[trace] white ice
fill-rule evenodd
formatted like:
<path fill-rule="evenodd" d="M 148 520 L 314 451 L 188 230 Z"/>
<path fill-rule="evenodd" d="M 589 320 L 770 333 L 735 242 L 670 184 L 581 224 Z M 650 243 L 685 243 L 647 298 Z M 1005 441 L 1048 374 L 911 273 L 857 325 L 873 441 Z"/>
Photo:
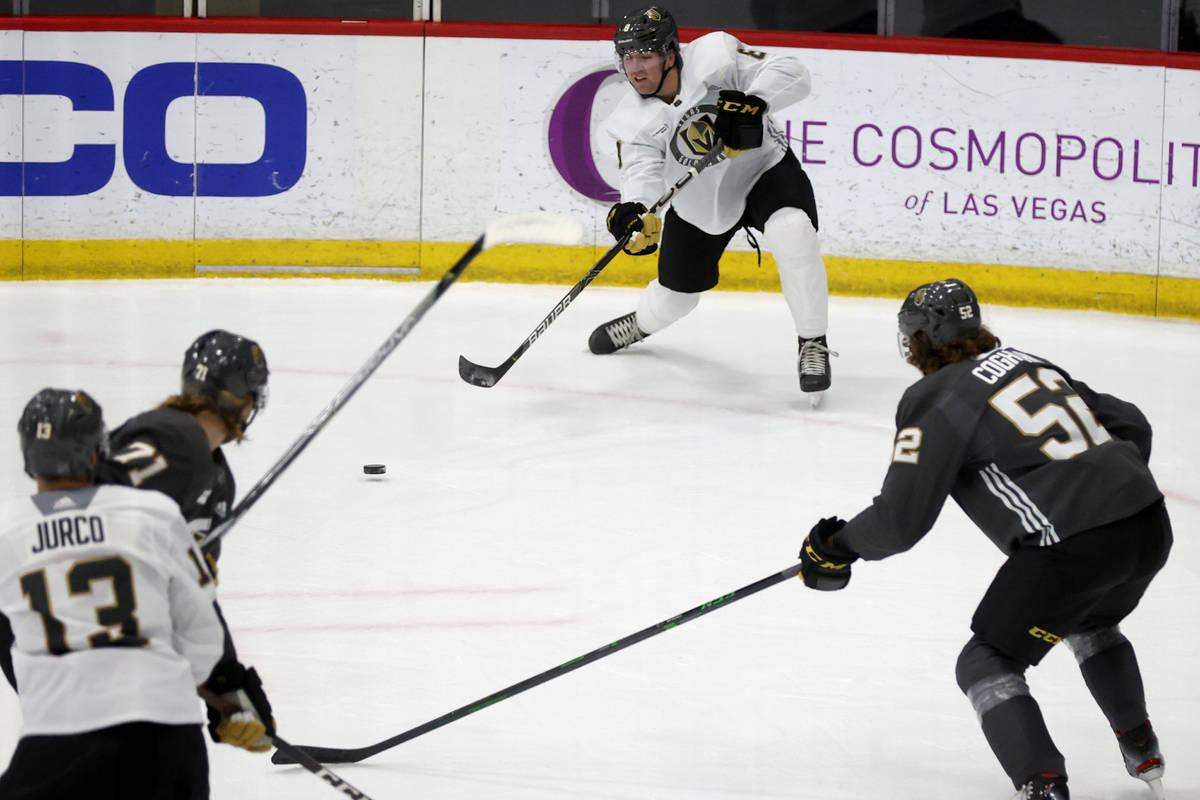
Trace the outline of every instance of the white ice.
<path fill-rule="evenodd" d="M 557 302 L 566 288 L 462 283 L 453 287 L 225 540 L 220 593 L 244 659 L 258 667 L 276 709 L 280 733 L 295 743 L 355 748 L 385 739 L 794 564 L 800 540 L 819 516 L 854 514 L 874 496 L 890 457 L 895 403 L 916 374 L 897 357 L 894 341 L 895 300 L 832 299 L 833 388 L 817 411 L 798 392 L 790 320 L 780 295 L 709 292 L 692 316 L 625 353 L 596 358 L 584 346 L 591 328 L 634 307 L 635 290 L 589 287 L 494 389 L 470 387 L 457 376 L 457 356 L 498 365 Z M 856 566 L 848 590 L 824 595 L 791 579 L 356 764 L 332 768 L 372 798 L 611 799 L 784 798 L 1006 800 L 1012 793 L 952 675 L 972 611 L 1003 557 L 951 503 L 930 535 L 905 556 Z M 353 280 L 7 283 L 0 285 L 0 492 L 11 495 L 32 491 L 20 467 L 14 424 L 25 401 L 42 386 L 88 388 L 115 424 L 175 391 L 182 351 L 199 332 L 222 326 L 258 339 L 270 359 L 270 403 L 243 446 L 228 448 L 242 495 L 274 464 L 433 285 Z M 1200 798 L 1200 491 L 1195 464 L 1200 451 L 1200 326 L 1193 322 L 989 306 L 986 320 L 1005 341 L 1057 361 L 1078 378 L 1140 404 L 1157 429 L 1152 465 L 1169 501 L 1177 538 L 1172 558 L 1124 629 L 1139 650 L 1152 716 L 1169 762 L 1165 783 L 1169 799 Z M 1065 648 L 1056 648 L 1029 679 L 1068 765 L 1075 800 L 1150 798 L 1149 789 L 1126 775 L 1114 741 Z M 338 793 L 298 767 L 274 767 L 266 757 L 210 745 L 213 798 L 333 798 Z M 6 762 L 20 730 L 16 700 L 0 689 L 0 764 Z M 364 476 L 361 466 L 386 463 L 384 479 Z"/>

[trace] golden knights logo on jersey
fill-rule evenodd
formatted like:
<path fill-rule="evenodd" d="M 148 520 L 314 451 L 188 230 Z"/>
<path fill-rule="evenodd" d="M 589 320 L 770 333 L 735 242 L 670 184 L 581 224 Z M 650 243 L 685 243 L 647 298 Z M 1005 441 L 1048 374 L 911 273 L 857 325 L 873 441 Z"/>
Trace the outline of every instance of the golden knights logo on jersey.
<path fill-rule="evenodd" d="M 704 104 L 692 108 L 681 117 L 670 145 L 671 153 L 678 163 L 686 167 L 693 167 L 710 151 L 717 139 L 714 125 L 717 106 L 710 104 Z"/>

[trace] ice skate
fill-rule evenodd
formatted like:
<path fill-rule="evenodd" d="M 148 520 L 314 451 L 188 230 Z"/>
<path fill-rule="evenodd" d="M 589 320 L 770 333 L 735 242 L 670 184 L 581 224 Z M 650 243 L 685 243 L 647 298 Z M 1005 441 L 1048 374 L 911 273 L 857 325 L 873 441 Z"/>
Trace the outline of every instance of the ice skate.
<path fill-rule="evenodd" d="M 1165 771 L 1165 760 L 1161 752 L 1158 740 L 1148 719 L 1141 726 L 1116 734 L 1122 756 L 1129 774 L 1146 782 L 1157 800 L 1162 800 L 1165 796 L 1162 784 L 1162 778 Z"/>
<path fill-rule="evenodd" d="M 801 391 L 807 394 L 813 407 L 818 406 L 824 393 L 831 386 L 830 355 L 838 355 L 828 348 L 825 335 L 810 338 L 798 337 L 799 348 L 798 363 L 799 380 Z"/>
<path fill-rule="evenodd" d="M 641 331 L 637 324 L 636 311 L 630 313 L 607 322 L 595 329 L 589 337 L 588 344 L 590 351 L 595 354 L 608 354 L 624 348 L 635 342 L 645 339 L 649 335 Z"/>
<path fill-rule="evenodd" d="M 1017 792 L 1011 800 L 1069 800 L 1069 793 L 1066 782 L 1066 778 L 1056 774 L 1045 773 L 1031 777 Z"/>

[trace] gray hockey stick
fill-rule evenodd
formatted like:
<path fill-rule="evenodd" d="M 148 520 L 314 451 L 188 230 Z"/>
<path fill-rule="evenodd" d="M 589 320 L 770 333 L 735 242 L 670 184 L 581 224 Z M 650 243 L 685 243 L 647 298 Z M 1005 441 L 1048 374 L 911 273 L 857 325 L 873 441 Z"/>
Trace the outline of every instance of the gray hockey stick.
<path fill-rule="evenodd" d="M 570 304 L 624 248 L 635 232 L 629 232 L 624 235 L 555 306 L 522 343 L 503 363 L 494 367 L 481 366 L 459 355 L 459 376 L 469 384 L 486 388 L 494 386 Z M 678 192 L 706 168 L 722 160 L 724 147 L 718 138 L 714 145 L 703 158 L 699 161 L 648 209 L 648 213 L 656 212 L 666 205 Z"/>
<path fill-rule="evenodd" d="M 528 243 L 569 245 L 578 243 L 582 236 L 582 226 L 575 220 L 551 213 L 534 213 L 499 218 L 488 225 L 485 231 L 370 357 L 281 457 L 246 494 L 227 519 L 201 541 L 200 546 L 205 548 L 225 535 L 300 454 L 338 411 L 342 408 L 408 334 L 429 309 L 449 288 L 476 256 L 491 247 L 502 244 Z"/>
<path fill-rule="evenodd" d="M 344 748 L 301 745 L 292 747 L 319 762 L 328 763 L 355 763 L 482 710 L 631 646 L 777 584 L 797 576 L 802 567 L 797 563 L 726 594 L 540 673 L 394 736 L 374 744 L 355 748 Z M 295 755 L 279 749 L 272 757 L 272 762 L 278 764 L 294 763 Z"/>

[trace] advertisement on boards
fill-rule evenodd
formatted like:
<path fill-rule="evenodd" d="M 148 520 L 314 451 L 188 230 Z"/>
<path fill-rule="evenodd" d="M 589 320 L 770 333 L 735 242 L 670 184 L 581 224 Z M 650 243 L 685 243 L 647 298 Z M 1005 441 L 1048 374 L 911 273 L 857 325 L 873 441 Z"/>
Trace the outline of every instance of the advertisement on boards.
<path fill-rule="evenodd" d="M 224 33 L 0 31 L 0 239 L 38 241 L 296 242 L 281 258 L 302 258 L 310 243 L 423 246 L 471 241 L 496 214 L 543 210 L 567 214 L 590 226 L 590 245 L 608 247 L 603 215 L 619 195 L 615 147 L 603 124 L 627 89 L 606 39 L 564 40 Z M 812 94 L 793 106 L 770 109 L 815 185 L 824 253 L 848 259 L 1030 267 L 1195 278 L 1200 192 L 1200 72 L 1151 66 L 1028 59 L 766 47 L 798 57 L 812 73 Z M 350 264 L 334 247 L 321 257 Z M 749 251 L 748 239 L 737 236 L 731 249 Z"/>
<path fill-rule="evenodd" d="M 7 205 L 23 197 L 18 215 L 26 239 L 352 238 L 418 238 L 419 171 L 399 168 L 419 161 L 419 119 L 410 110 L 420 105 L 421 68 L 419 40 L 406 37 L 273 36 L 241 34 L 25 32 L 23 57 L 0 60 L 1 113 L 23 121 L 2 141 L 6 155 L 0 167 L 0 196 Z"/>
<path fill-rule="evenodd" d="M 1166 179 L 1162 183 L 1160 254 L 1161 274 L 1170 277 L 1200 279 L 1200 189 L 1200 104 L 1200 71 L 1168 69 L 1166 73 L 1166 115 L 1163 128 L 1163 137 L 1167 143 Z"/>
<path fill-rule="evenodd" d="M 815 185 L 825 252 L 861 258 L 1040 266 L 1153 274 L 1158 270 L 1160 202 L 1176 205 L 1165 212 L 1187 224 L 1200 196 L 1194 176 L 1200 131 L 1192 118 L 1164 128 L 1164 69 L 1123 65 L 909 54 L 795 49 L 812 74 L 813 94 L 788 108 L 771 109 Z M 467 104 L 455 103 L 457 88 L 432 107 L 444 126 L 458 108 L 471 107 L 474 120 L 496 120 L 495 203 L 498 211 L 517 211 L 534 203 L 598 219 L 617 196 L 615 149 L 602 124 L 625 89 L 604 42 L 510 41 L 460 53 L 458 69 L 489 75 L 490 90 Z M 427 159 L 441 147 L 466 147 L 475 136 L 457 142 L 429 141 Z M 455 40 L 434 40 L 445 51 L 458 50 Z"/>
<path fill-rule="evenodd" d="M 0 72 L 0 186 L 12 182 L 14 174 L 20 176 L 22 156 L 22 109 L 19 80 L 9 70 Z M 22 224 L 21 198 L 19 192 L 14 195 L 8 195 L 0 188 L 0 248 L 4 247 L 4 241 L 20 240 Z M 22 52 L 22 35 L 20 31 L 0 30 L 0 63 L 20 63 Z"/>

